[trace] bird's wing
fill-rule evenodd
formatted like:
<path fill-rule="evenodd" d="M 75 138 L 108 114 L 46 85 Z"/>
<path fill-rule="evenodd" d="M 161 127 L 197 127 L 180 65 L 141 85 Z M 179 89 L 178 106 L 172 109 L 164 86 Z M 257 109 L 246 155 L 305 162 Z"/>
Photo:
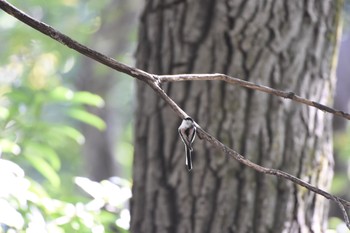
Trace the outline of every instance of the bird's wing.
<path fill-rule="evenodd" d="M 179 134 L 181 138 L 181 139 L 183 142 L 187 147 L 191 147 L 190 144 L 190 143 L 187 138 L 185 138 L 183 137 L 183 133 L 182 131 L 181 133 L 182 129 L 178 129 Z"/>

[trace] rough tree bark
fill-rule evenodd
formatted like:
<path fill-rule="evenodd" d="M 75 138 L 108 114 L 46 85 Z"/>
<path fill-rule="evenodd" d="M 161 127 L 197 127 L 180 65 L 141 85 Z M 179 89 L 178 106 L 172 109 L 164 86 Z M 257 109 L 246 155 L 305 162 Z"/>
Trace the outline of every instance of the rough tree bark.
<path fill-rule="evenodd" d="M 150 72 L 160 74 L 193 73 L 223 73 L 279 89 L 292 91 L 301 96 L 329 105 L 333 98 L 335 58 L 340 1 L 293 1 L 271 0 L 267 1 L 243 0 L 203 0 L 157 1 L 148 0 L 141 18 L 137 56 L 137 66 Z M 131 204 L 131 231 L 135 233 L 176 232 L 214 232 L 323 232 L 327 221 L 328 203 L 325 199 L 291 183 L 269 176 L 264 176 L 242 166 L 235 161 L 226 157 L 199 140 L 195 140 L 193 172 L 186 171 L 184 149 L 177 132 L 180 121 L 149 88 L 141 83 L 137 83 L 138 103 L 136 118 L 133 198 Z M 320 111 L 271 96 L 218 82 L 176 82 L 164 85 L 166 92 L 191 116 L 206 130 L 223 142 L 251 160 L 264 166 L 280 169 L 327 190 L 331 181 L 333 172 L 331 117 Z"/>

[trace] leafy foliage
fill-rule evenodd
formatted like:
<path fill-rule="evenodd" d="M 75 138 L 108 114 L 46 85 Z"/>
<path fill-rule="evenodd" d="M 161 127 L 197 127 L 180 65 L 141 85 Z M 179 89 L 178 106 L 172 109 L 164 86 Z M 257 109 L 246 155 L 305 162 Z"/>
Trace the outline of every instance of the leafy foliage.
<path fill-rule="evenodd" d="M 7 14 L 0 14 L 0 29 L 2 38 L 0 64 L 0 183 L 0 232 L 6 232 L 12 229 L 21 232 L 116 232 L 125 232 L 118 224 L 127 228 L 124 218 L 128 216 L 125 204 L 130 195 L 130 183 L 124 182 L 114 183 L 110 181 L 95 183 L 85 178 L 77 178 L 73 183 L 73 175 L 78 174 L 81 169 L 79 154 L 81 146 L 85 140 L 78 127 L 78 121 L 88 124 L 100 130 L 104 130 L 106 126 L 103 120 L 85 110 L 85 106 L 104 107 L 104 100 L 96 94 L 74 90 L 75 67 L 79 62 L 76 56 L 62 46 L 22 24 Z M 53 1 L 32 0 L 11 2 L 36 18 L 57 26 L 61 30 L 73 34 L 75 39 L 83 42 L 101 26 L 99 14 L 106 1 L 88 2 L 77 0 Z M 76 191 L 77 184 L 89 193 L 91 192 L 90 186 L 102 195 L 93 194 L 90 199 Z M 70 24 L 60 24 L 62 17 L 64 11 L 65 19 Z M 113 192 L 114 198 L 106 198 L 108 192 Z M 115 198 L 121 198 L 118 202 Z"/>
<path fill-rule="evenodd" d="M 18 230 L 25 230 L 28 232 L 71 232 L 75 231 L 82 232 L 112 232 L 116 229 L 120 232 L 126 232 L 123 228 L 128 228 L 128 224 L 130 215 L 125 205 L 126 201 L 131 197 L 130 184 L 118 178 L 113 179 L 116 182 L 106 181 L 99 183 L 88 180 L 90 179 L 77 177 L 75 182 L 94 198 L 91 201 L 85 204 L 81 201 L 74 204 L 51 198 L 40 184 L 25 176 L 24 170 L 14 163 L 8 160 L 0 159 L 0 185 L 7 188 L 0 191 L 0 232 L 11 229 Z M 115 219 L 119 214 L 119 218 L 113 223 Z M 106 227 L 111 229 L 105 229 Z"/>

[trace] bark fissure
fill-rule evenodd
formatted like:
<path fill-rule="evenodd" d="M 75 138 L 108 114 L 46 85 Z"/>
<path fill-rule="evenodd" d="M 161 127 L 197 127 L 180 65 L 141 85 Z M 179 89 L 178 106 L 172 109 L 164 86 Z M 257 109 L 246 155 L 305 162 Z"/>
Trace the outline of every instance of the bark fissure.
<path fill-rule="evenodd" d="M 174 38 L 175 36 L 172 28 L 170 28 L 168 29 L 169 39 L 169 49 L 168 47 L 169 53 L 169 64 L 167 72 L 169 74 L 173 74 L 173 70 L 175 65 L 175 60 L 174 45 L 175 47 Z"/>
<path fill-rule="evenodd" d="M 240 140 L 240 146 L 241 150 L 240 152 L 241 154 L 245 154 L 246 150 L 247 138 L 250 121 L 251 101 L 253 93 L 249 89 L 247 92 L 247 96 L 244 117 L 245 115 L 243 130 L 242 138 Z M 242 176 L 244 175 L 242 175 L 246 168 L 244 166 L 240 165 L 238 174 L 236 176 L 238 180 L 237 202 L 238 202 L 237 206 L 235 210 L 235 222 L 237 225 L 237 229 L 241 229 L 239 227 L 241 223 L 241 221 L 239 221 L 241 209 L 243 204 L 242 197 L 244 195 L 243 190 L 246 181 Z"/>
<path fill-rule="evenodd" d="M 147 224 L 146 231 L 148 232 L 152 232 L 156 233 L 157 231 L 157 225 L 156 211 L 158 207 L 158 203 L 157 201 L 158 195 L 158 191 L 154 191 L 156 192 L 151 194 L 153 196 L 151 204 L 150 202 L 147 203 L 152 205 L 151 209 L 148 213 L 147 215 L 151 216 L 150 217 L 149 221 L 145 223 Z"/>
<path fill-rule="evenodd" d="M 226 143 L 227 143 L 226 140 L 222 140 L 225 138 L 222 136 L 223 128 L 223 124 L 225 123 L 226 119 L 226 111 L 224 107 L 223 106 L 221 113 L 221 119 L 217 119 L 217 122 L 218 126 L 216 132 L 216 136 L 217 134 L 219 139 L 220 137 L 220 140 L 225 142 Z M 220 83 L 218 84 L 219 92 L 219 103 L 222 104 L 224 103 L 225 97 L 225 92 L 226 94 L 225 87 L 226 86 L 224 83 Z"/>
<path fill-rule="evenodd" d="M 264 179 L 257 171 L 255 174 L 256 183 L 255 194 L 254 203 L 254 207 L 256 210 L 253 214 L 253 224 L 252 231 L 255 232 L 260 232 L 259 229 L 260 228 L 262 224 L 260 224 L 263 219 L 263 217 L 262 213 L 265 208 L 264 207 L 262 201 L 264 201 L 259 198 L 260 197 L 259 193 L 261 192 L 262 186 L 262 179 Z M 263 155 L 263 150 L 260 150 L 258 154 L 258 159 L 257 163 L 262 165 Z M 263 134 L 261 130 L 260 129 L 259 146 L 261 148 L 263 148 Z M 262 225 L 267 225 L 265 224 L 264 224 Z"/>
<path fill-rule="evenodd" d="M 140 157 L 141 163 L 137 163 L 133 166 L 137 169 L 140 169 L 142 172 L 138 174 L 138 176 L 133 175 L 135 179 L 136 178 L 141 181 L 138 185 L 133 185 L 132 189 L 133 193 L 135 193 L 134 197 L 131 201 L 131 213 L 134 217 L 132 220 L 132 225 L 138 229 L 142 229 L 143 221 L 142 215 L 143 217 L 146 213 L 146 208 L 140 208 L 135 202 L 147 203 L 146 202 L 147 195 L 139 195 L 145 192 L 145 185 L 149 176 L 146 176 L 147 172 L 148 164 L 147 156 Z M 146 152 L 148 143 L 147 142 L 147 137 L 139 135 L 140 136 L 136 137 L 135 143 L 139 143 L 144 146 L 135 149 L 140 149 L 141 151 Z M 148 130 L 149 123 L 148 117 L 143 117 L 143 123 L 145 126 L 144 130 L 147 132 Z M 136 125 L 138 129 L 143 129 L 139 120 L 138 119 Z"/>
<path fill-rule="evenodd" d="M 176 190 L 169 185 L 166 185 L 169 196 L 169 202 L 168 200 L 170 218 L 172 221 L 171 220 L 171 225 L 167 232 L 172 233 L 176 233 L 178 228 L 177 227 L 179 223 L 179 212 L 177 211 L 176 200 Z"/>
<path fill-rule="evenodd" d="M 233 47 L 229 34 L 229 32 L 224 32 L 224 39 L 226 43 L 225 42 L 227 49 L 226 58 L 226 62 L 223 67 L 224 67 L 223 70 L 224 73 L 228 73 L 229 68 L 232 64 L 231 63 L 233 51 Z"/>
<path fill-rule="evenodd" d="M 216 203 L 215 204 L 211 206 L 213 206 L 213 208 L 210 212 L 209 217 L 209 221 L 206 233 L 209 233 L 215 231 L 215 229 L 213 229 L 213 225 L 215 220 L 216 220 L 215 215 L 218 213 L 216 212 L 219 207 L 220 204 L 219 204 L 217 199 L 218 195 L 219 192 L 214 192 L 214 195 L 212 199 L 212 203 Z M 213 171 L 213 169 L 211 169 L 213 172 L 214 176 L 216 179 L 215 183 L 214 181 L 215 186 L 214 190 L 220 190 L 221 183 L 221 179 L 218 179 L 216 172 L 217 171 Z"/>
<path fill-rule="evenodd" d="M 157 11 L 157 28 L 160 31 L 156 32 L 156 40 L 155 42 L 158 47 L 155 50 L 156 54 L 155 57 L 157 64 L 157 69 L 159 74 L 163 74 L 164 70 L 163 65 L 163 53 L 162 55 L 163 49 L 163 38 L 164 28 L 163 24 L 164 18 L 163 16 L 164 12 L 162 11 Z"/>

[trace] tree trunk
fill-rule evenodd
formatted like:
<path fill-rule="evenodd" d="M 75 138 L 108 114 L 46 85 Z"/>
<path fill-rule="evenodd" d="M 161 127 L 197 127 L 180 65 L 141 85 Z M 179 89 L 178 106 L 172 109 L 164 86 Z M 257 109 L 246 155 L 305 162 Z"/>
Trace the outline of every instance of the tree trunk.
<path fill-rule="evenodd" d="M 288 90 L 320 103 L 330 105 L 333 97 L 335 58 L 340 1 L 285 1 L 225 0 L 155 1 L 148 0 L 141 18 L 137 56 L 137 66 L 150 72 L 160 74 L 195 73 L 223 73 L 282 90 Z M 133 198 L 131 204 L 131 229 L 132 233 L 179 232 L 197 233 L 248 232 L 324 232 L 327 223 L 328 201 L 321 197 L 287 181 L 260 174 L 223 155 L 208 144 L 197 138 L 194 147 L 193 170 L 188 172 L 185 165 L 184 147 L 177 133 L 180 120 L 148 86 L 137 83 L 138 103 L 136 118 Z M 280 98 L 215 81 L 169 83 L 163 86 L 166 92 L 197 122 L 206 130 L 220 140 L 252 161 L 267 167 L 281 169 L 323 189 L 328 189 L 331 181 L 333 164 L 332 151 L 331 116 L 315 109 Z"/>

